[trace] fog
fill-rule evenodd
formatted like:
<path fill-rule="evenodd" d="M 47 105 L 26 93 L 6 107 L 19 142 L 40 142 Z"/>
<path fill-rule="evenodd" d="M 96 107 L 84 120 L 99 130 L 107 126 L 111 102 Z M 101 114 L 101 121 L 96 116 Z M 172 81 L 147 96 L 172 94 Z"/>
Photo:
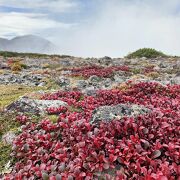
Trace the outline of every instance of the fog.
<path fill-rule="evenodd" d="M 77 19 L 77 22 L 61 22 L 55 19 L 50 19 L 47 14 L 43 16 L 39 14 L 38 19 L 31 18 L 31 21 L 34 27 L 26 27 L 22 34 L 27 30 L 29 35 L 31 33 L 39 35 L 50 40 L 57 45 L 58 45 L 60 54 L 67 54 L 76 56 L 91 57 L 100 57 L 104 56 L 121 57 L 139 48 L 148 47 L 156 49 L 172 55 L 180 55 L 180 2 L 177 0 L 150 0 L 152 1 L 144 0 L 91 0 L 96 4 L 95 2 L 98 2 L 96 7 L 93 8 L 96 9 L 87 15 L 82 13 L 82 18 Z M 69 5 L 65 7 L 72 7 L 71 11 L 77 11 L 78 4 L 75 5 L 75 3 L 71 6 L 70 0 L 68 0 Z M 15 29 L 16 33 L 21 30 L 20 26 Z M 41 23 L 39 27 L 37 27 L 37 23 Z M 42 18 L 45 21 L 41 21 Z"/>
<path fill-rule="evenodd" d="M 62 41 L 60 36 L 56 42 L 60 47 L 62 52 L 66 54 L 70 54 L 78 56 L 106 56 L 104 55 L 115 57 L 123 56 L 130 52 L 143 47 L 150 47 L 155 48 L 169 54 L 173 54 L 180 55 L 180 18 L 179 14 L 174 14 L 174 8 L 177 4 L 174 0 L 174 4 L 168 0 L 162 7 L 162 4 L 156 4 L 156 1 L 150 3 L 147 1 L 143 3 L 139 1 L 135 3 L 124 3 L 121 1 L 108 1 L 99 8 L 99 12 L 92 17 L 91 17 L 90 21 L 73 28 L 74 29 L 67 33 L 68 37 L 63 39 L 63 46 L 58 43 Z"/>

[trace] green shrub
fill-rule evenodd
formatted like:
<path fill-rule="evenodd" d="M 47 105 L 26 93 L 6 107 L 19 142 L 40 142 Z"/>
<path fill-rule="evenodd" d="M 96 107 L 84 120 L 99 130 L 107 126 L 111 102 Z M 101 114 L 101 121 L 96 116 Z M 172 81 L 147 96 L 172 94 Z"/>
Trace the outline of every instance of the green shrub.
<path fill-rule="evenodd" d="M 29 67 L 25 64 L 20 63 L 20 65 L 23 69 L 27 69 Z"/>
<path fill-rule="evenodd" d="M 161 52 L 151 48 L 143 48 L 141 49 L 140 49 L 134 52 L 127 55 L 126 57 L 130 59 L 131 58 L 140 58 L 144 57 L 149 58 L 164 57 L 166 56 L 165 54 Z"/>
<path fill-rule="evenodd" d="M 133 74 L 140 74 L 141 73 L 141 69 L 132 69 Z"/>

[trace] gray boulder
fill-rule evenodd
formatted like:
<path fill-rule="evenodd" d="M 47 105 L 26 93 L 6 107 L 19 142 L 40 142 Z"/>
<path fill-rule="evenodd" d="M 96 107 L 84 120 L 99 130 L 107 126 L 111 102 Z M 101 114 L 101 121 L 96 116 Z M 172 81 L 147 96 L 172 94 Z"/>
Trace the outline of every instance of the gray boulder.
<path fill-rule="evenodd" d="M 88 86 L 88 82 L 84 80 L 78 80 L 77 83 L 77 87 L 80 89 L 86 88 Z"/>
<path fill-rule="evenodd" d="M 98 76 L 94 75 L 92 76 L 90 76 L 88 80 L 90 84 L 95 84 L 99 82 L 100 80 L 100 78 Z"/>
<path fill-rule="evenodd" d="M 102 106 L 94 110 L 92 118 L 90 122 L 96 124 L 101 121 L 108 122 L 109 122 L 114 119 L 120 119 L 124 116 L 136 116 L 140 114 L 148 113 L 150 110 L 142 106 L 136 105 L 131 105 L 121 104 L 117 104 L 119 105 L 107 106 Z"/>
<path fill-rule="evenodd" d="M 97 95 L 96 91 L 97 93 L 97 89 L 93 86 L 89 86 L 91 87 L 88 87 L 82 90 L 83 94 L 84 94 L 88 96 L 96 96 Z"/>
<path fill-rule="evenodd" d="M 17 101 L 9 105 L 6 109 L 9 111 L 28 112 L 27 113 L 41 114 L 45 113 L 47 108 L 54 107 L 67 106 L 67 103 L 60 100 L 43 100 L 31 99 L 27 97 L 22 97 Z"/>

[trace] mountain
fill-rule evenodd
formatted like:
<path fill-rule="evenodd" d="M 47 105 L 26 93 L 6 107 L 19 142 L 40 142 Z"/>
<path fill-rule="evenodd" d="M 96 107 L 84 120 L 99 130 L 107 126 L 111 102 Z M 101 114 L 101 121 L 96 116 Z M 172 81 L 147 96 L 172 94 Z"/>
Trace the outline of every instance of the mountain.
<path fill-rule="evenodd" d="M 19 36 L 14 38 L 10 40 L 2 38 L 0 38 L 0 51 L 8 51 L 30 53 L 54 53 L 57 51 L 57 47 L 54 44 L 47 40 L 38 36 L 32 35 L 27 35 L 23 36 Z"/>

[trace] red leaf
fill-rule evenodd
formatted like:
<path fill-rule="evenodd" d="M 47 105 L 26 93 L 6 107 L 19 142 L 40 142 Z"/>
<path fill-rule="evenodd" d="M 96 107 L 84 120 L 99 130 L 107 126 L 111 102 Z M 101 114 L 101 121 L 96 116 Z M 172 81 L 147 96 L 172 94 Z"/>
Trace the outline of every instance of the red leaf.
<path fill-rule="evenodd" d="M 112 162 L 116 161 L 117 157 L 118 156 L 114 156 L 113 154 L 110 154 L 109 157 L 109 161 Z"/>

